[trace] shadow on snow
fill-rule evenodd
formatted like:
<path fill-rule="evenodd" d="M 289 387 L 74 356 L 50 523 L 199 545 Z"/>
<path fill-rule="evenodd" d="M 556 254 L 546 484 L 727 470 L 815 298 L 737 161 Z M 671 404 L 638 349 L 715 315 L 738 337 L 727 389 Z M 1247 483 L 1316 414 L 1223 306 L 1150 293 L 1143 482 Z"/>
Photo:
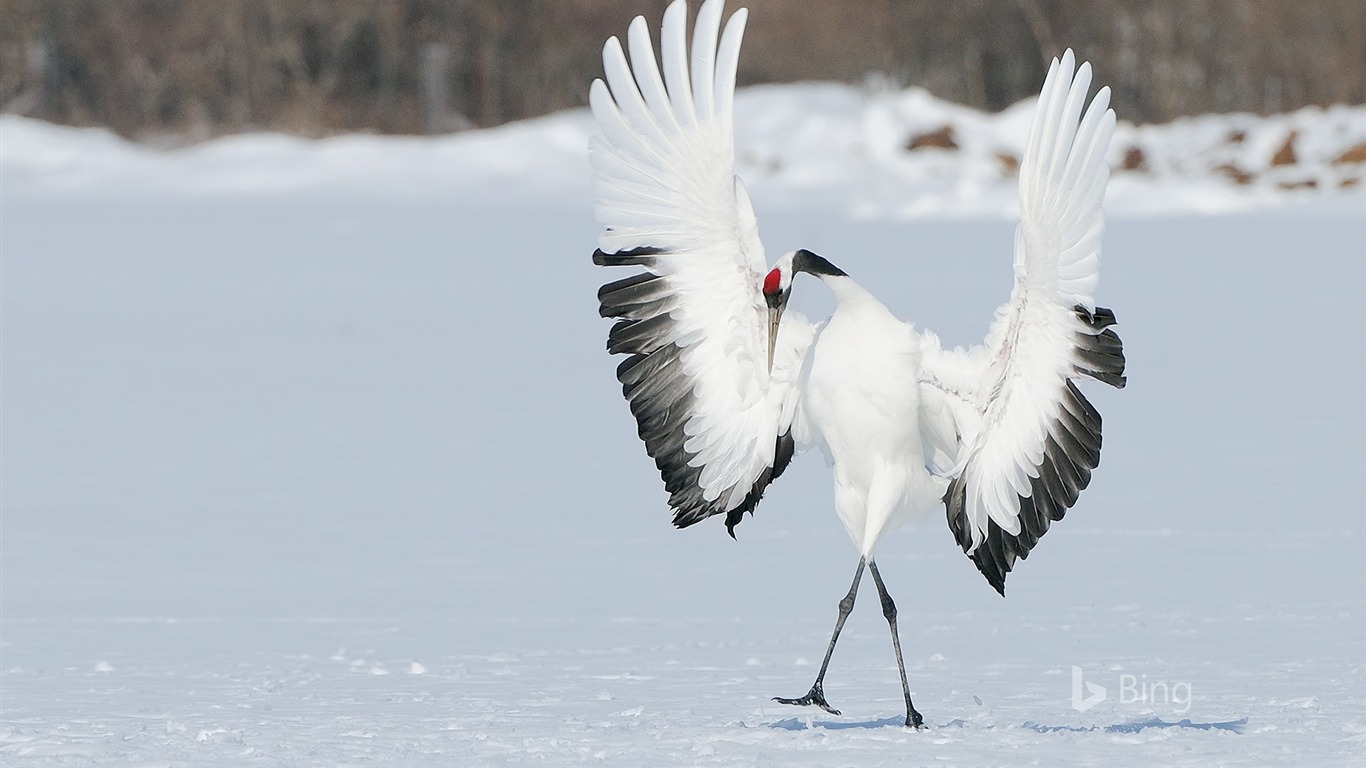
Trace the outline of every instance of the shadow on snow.
<path fill-rule="evenodd" d="M 1174 722 L 1166 721 L 1154 717 L 1147 719 L 1104 726 L 1051 726 L 1028 721 L 1022 726 L 1043 733 L 1063 731 L 1074 732 L 1135 733 L 1149 729 L 1181 729 L 1211 731 L 1215 730 L 1241 733 L 1249 720 L 1245 717 L 1232 721 L 1218 722 L 1192 722 L 1189 718 Z"/>
<path fill-rule="evenodd" d="M 1129 734 L 1151 729 L 1175 729 L 1242 733 L 1249 720 L 1245 717 L 1237 720 L 1221 722 L 1192 722 L 1189 718 L 1173 722 L 1152 718 L 1108 725 L 1077 726 L 1047 725 L 1027 721 L 1020 727 L 1042 733 L 1067 732 L 1095 732 L 1121 734 Z M 904 717 L 890 717 L 881 719 L 855 722 L 844 722 L 790 718 L 779 720 L 770 724 L 769 728 L 792 731 L 821 729 L 828 730 L 867 729 L 890 727 L 905 728 Z M 959 718 L 937 726 L 927 724 L 928 729 L 941 728 L 967 728 L 969 723 Z"/>
<path fill-rule="evenodd" d="M 819 721 L 802 718 L 788 718 L 771 723 L 769 728 L 795 731 L 818 729 L 835 730 L 858 729 L 871 729 L 895 726 L 905 729 L 905 716 L 857 722 Z"/>

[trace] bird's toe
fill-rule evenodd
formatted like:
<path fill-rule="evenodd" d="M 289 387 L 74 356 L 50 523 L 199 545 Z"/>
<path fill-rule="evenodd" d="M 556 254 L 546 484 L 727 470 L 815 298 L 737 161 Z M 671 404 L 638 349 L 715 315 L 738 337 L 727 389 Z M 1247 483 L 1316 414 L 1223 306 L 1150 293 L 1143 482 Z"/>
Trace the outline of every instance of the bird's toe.
<path fill-rule="evenodd" d="M 840 716 L 841 712 L 831 706 L 825 698 L 821 686 L 815 685 L 805 696 L 798 698 L 790 698 L 774 697 L 773 700 L 783 704 L 801 706 L 816 706 L 833 715 Z"/>

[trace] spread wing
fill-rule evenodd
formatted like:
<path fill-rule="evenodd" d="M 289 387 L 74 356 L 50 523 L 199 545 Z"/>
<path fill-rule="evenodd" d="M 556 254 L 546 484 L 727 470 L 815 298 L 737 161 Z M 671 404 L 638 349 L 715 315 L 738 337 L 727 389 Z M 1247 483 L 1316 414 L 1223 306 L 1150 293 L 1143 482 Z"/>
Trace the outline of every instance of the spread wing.
<path fill-rule="evenodd" d="M 637 266 L 643 270 L 600 288 L 601 315 L 618 319 L 609 334 L 608 352 L 628 355 L 616 371 L 646 447 L 660 469 L 679 528 L 724 512 L 731 530 L 745 511 L 753 511 L 767 485 L 782 472 L 792 455 L 791 425 L 795 394 L 795 374 L 811 335 L 809 325 L 793 312 L 784 316 L 772 375 L 768 368 L 768 313 L 760 287 L 766 264 L 749 199 L 733 168 L 732 107 L 736 69 L 746 13 L 742 8 L 730 18 L 718 43 L 722 2 L 706 2 L 698 12 L 690 61 L 685 37 L 686 4 L 680 0 L 669 6 L 662 21 L 661 62 L 657 64 L 645 20 L 637 16 L 629 28 L 630 64 L 616 37 L 603 48 L 605 79 L 593 82 L 589 100 L 600 131 L 590 144 L 597 221 L 603 226 L 594 262 L 604 266 Z"/>
<path fill-rule="evenodd" d="M 927 466 L 952 479 L 944 498 L 950 527 L 959 543 L 993 587 L 1004 594 L 1004 581 L 1018 557 L 1025 558 L 1050 525 L 1074 505 L 1099 462 L 1102 418 L 1073 382 L 1084 376 L 1123 388 L 1125 359 L 1112 311 L 1094 306 L 1103 220 L 1102 204 L 1109 171 L 1104 158 L 1114 126 L 1108 88 L 1101 88 L 1082 115 L 1091 78 L 1089 63 L 1074 71 L 1071 50 L 1052 63 L 1040 96 L 1020 172 L 1021 219 L 1015 233 L 1014 280 L 1010 299 L 998 309 L 983 346 L 944 352 L 932 336 L 926 336 L 923 391 Z"/>

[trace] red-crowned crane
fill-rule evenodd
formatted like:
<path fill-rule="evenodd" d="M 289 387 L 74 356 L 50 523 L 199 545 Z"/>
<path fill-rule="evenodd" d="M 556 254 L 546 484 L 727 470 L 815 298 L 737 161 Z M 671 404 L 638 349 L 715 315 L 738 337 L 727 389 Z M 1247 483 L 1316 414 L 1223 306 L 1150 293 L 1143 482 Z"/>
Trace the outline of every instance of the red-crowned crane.
<path fill-rule="evenodd" d="M 946 351 L 936 336 L 901 320 L 842 270 L 807 249 L 787 253 L 769 269 L 746 188 L 734 172 L 732 106 L 745 9 L 732 14 L 721 34 L 722 1 L 708 0 L 698 13 L 688 56 L 685 2 L 678 0 L 664 13 L 658 62 L 643 17 L 629 26 L 630 64 L 616 37 L 604 47 L 605 79 L 593 82 L 589 98 L 599 129 L 590 146 L 597 219 L 602 226 L 595 264 L 638 267 L 640 271 L 600 289 L 601 315 L 617 319 L 609 334 L 608 352 L 628 355 L 616 371 L 648 452 L 662 474 L 678 528 L 723 514 L 730 534 L 801 448 L 820 447 L 833 471 L 835 510 L 861 555 L 818 675 L 808 694 L 781 703 L 818 706 L 837 715 L 822 693 L 825 673 L 866 567 L 875 582 L 891 632 L 905 698 L 907 727 L 924 722 L 912 703 L 897 632 L 896 609 L 874 562 L 876 545 L 886 532 L 943 507 L 957 543 L 1001 595 L 1006 576 L 1077 500 L 1099 462 L 1102 418 L 1074 383 L 1085 377 L 1123 388 L 1125 362 L 1112 311 L 1095 305 L 1108 168 L 1104 159 L 1115 122 L 1104 87 L 1087 103 L 1090 65 L 1075 67 L 1072 51 L 1053 61 L 1043 85 L 1019 172 L 1020 221 L 1015 235 L 1013 287 L 980 346 Z M 797 273 L 813 275 L 833 291 L 837 308 L 819 325 L 785 309 Z"/>

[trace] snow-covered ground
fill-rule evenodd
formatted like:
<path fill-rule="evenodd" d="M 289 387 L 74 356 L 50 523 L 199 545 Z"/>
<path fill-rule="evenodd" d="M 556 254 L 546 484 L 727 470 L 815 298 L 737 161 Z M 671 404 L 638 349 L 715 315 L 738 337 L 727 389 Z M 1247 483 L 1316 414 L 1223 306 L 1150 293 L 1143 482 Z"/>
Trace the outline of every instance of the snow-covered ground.
<path fill-rule="evenodd" d="M 236 137 L 169 153 L 140 148 L 101 134 L 0 117 L 0 244 L 3 260 L 3 516 L 0 520 L 0 765 L 117 765 L 1027 765 L 1361 765 L 1366 759 L 1366 195 L 1362 163 L 1333 162 L 1366 138 L 1366 109 L 1341 107 L 1267 119 L 1228 115 L 1118 131 L 1114 163 L 1139 146 L 1144 169 L 1114 173 L 1100 302 L 1116 309 L 1129 360 L 1129 388 L 1087 390 L 1106 418 L 1106 452 L 1091 488 L 996 597 L 938 522 L 900 532 L 884 542 L 878 561 L 898 602 L 912 688 L 928 730 L 899 729 L 900 693 L 884 621 L 868 593 L 860 598 L 825 687 L 843 718 L 771 703 L 809 687 L 856 557 L 831 509 L 828 473 L 817 456 L 802 456 L 731 542 L 720 524 L 672 531 L 662 489 L 616 386 L 594 290 L 612 275 L 594 267 L 583 112 L 442 139 Z M 1004 156 L 1019 151 L 1028 104 L 989 117 L 908 93 L 812 85 L 754 89 L 740 95 L 739 154 L 772 256 L 801 245 L 830 256 L 900 312 L 956 344 L 977 340 L 1009 286 L 1013 196 Z M 959 149 L 904 149 L 912 137 L 948 126 Z M 826 299 L 815 289 L 793 299 L 815 313 Z M 1294 131 L 1295 163 L 1272 163 Z"/>

